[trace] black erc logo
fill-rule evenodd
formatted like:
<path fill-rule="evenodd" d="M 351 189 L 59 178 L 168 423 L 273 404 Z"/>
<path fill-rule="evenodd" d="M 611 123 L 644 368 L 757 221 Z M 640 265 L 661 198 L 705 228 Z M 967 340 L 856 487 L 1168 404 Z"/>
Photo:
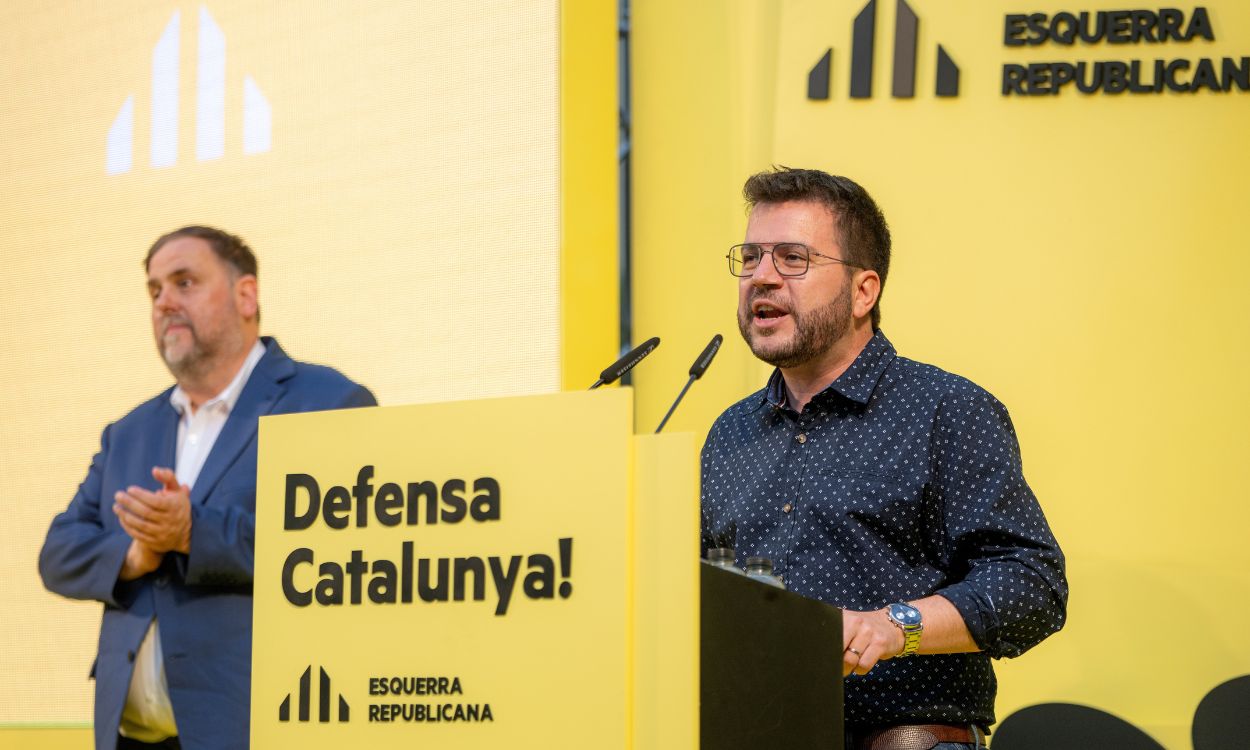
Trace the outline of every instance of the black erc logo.
<path fill-rule="evenodd" d="M 299 680 L 298 696 L 298 722 L 311 722 L 311 683 L 312 665 L 308 665 Z M 331 722 L 331 679 L 323 667 L 319 667 L 320 676 L 318 690 L 318 721 L 322 723 Z M 279 707 L 278 716 L 280 722 L 291 722 L 291 694 L 288 693 Z M 337 722 L 349 722 L 350 706 L 340 693 L 338 699 Z"/>
<path fill-rule="evenodd" d="M 897 7 L 893 56 L 893 76 L 891 93 L 894 98 L 911 98 L 915 97 L 917 43 L 919 18 L 905 0 L 896 0 Z M 871 97 L 877 0 L 870 0 L 853 20 L 850 83 L 849 94 L 851 98 L 863 99 Z M 959 69 L 942 45 L 937 45 L 935 94 L 940 97 L 956 97 L 959 90 Z M 812 100 L 828 100 L 830 96 L 830 83 L 833 47 L 830 47 L 808 74 L 807 99 Z"/>

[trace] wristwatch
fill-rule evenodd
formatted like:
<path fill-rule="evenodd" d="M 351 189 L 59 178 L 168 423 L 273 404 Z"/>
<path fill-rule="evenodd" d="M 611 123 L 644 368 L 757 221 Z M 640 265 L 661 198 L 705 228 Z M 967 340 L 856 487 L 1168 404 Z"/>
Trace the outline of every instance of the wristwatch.
<path fill-rule="evenodd" d="M 915 654 L 918 649 L 923 629 L 922 616 L 918 609 L 908 604 L 899 602 L 887 606 L 887 615 L 891 622 L 902 630 L 904 637 L 904 646 L 899 655 L 905 657 Z"/>

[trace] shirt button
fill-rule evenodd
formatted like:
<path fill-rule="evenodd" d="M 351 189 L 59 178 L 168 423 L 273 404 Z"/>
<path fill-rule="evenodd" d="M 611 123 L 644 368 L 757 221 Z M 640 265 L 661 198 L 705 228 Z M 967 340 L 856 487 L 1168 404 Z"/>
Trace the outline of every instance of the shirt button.
<path fill-rule="evenodd" d="M 783 512 L 788 514 L 794 509 L 791 503 L 787 502 L 782 507 Z"/>
<path fill-rule="evenodd" d="M 807 441 L 807 437 L 805 433 L 801 433 L 796 436 L 796 440 L 801 444 L 803 444 Z"/>
<path fill-rule="evenodd" d="M 194 433 L 188 436 L 188 442 L 194 445 L 198 443 L 199 437 L 198 435 Z"/>

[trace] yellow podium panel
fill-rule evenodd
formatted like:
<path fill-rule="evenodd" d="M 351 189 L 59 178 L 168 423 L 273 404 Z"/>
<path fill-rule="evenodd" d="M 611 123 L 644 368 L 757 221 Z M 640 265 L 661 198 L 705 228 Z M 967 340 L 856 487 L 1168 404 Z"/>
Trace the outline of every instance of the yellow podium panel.
<path fill-rule="evenodd" d="M 697 450 L 693 435 L 687 432 L 664 435 L 646 435 L 635 437 L 634 562 L 634 631 L 633 638 L 634 698 L 634 747 L 640 750 L 696 750 L 699 746 L 699 712 L 700 603 L 698 471 L 693 459 Z"/>
<path fill-rule="evenodd" d="M 261 421 L 257 502 L 252 717 L 253 747 L 341 748 L 345 746 L 471 748 L 632 747 L 639 715 L 635 712 L 634 509 L 635 439 L 632 435 L 632 393 L 625 389 L 595 392 L 268 417 Z M 678 440 L 680 457 L 657 460 L 644 450 L 646 485 L 663 486 L 656 472 L 678 470 L 683 479 L 666 492 L 648 490 L 648 505 L 682 494 L 677 504 L 696 509 L 692 442 Z M 686 607 L 648 610 L 648 629 L 673 628 L 685 637 L 697 629 L 696 599 Z M 697 553 L 697 511 L 678 514 L 689 539 L 676 577 L 694 579 Z M 697 653 L 679 678 L 692 717 L 697 709 Z"/>

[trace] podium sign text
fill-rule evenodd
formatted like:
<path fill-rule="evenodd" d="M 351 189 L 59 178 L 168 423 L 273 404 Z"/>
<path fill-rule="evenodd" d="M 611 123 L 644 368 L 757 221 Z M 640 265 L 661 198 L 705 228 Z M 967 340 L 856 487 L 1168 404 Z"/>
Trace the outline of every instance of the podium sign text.
<path fill-rule="evenodd" d="M 279 416 L 262 419 L 257 504 L 253 670 L 252 745 L 258 747 L 335 748 L 630 747 L 634 733 L 633 509 L 636 440 L 632 435 L 632 394 L 625 389 L 597 392 Z M 681 550 L 693 566 L 697 548 Z M 694 481 L 683 482 L 688 504 Z"/>

